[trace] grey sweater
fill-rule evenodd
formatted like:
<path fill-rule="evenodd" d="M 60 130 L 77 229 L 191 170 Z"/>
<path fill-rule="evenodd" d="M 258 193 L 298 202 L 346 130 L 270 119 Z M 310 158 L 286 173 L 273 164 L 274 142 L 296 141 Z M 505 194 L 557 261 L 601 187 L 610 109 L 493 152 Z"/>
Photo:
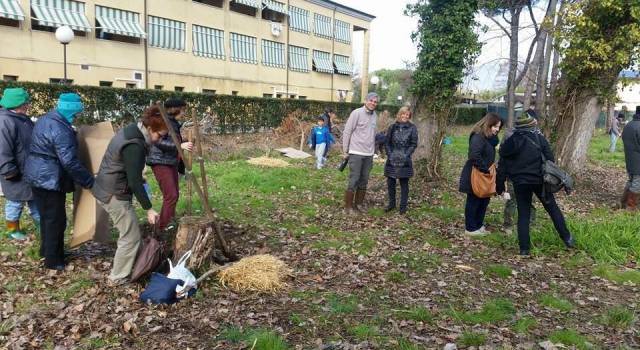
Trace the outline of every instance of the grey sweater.
<path fill-rule="evenodd" d="M 375 137 L 377 118 L 375 111 L 370 112 L 363 106 L 353 111 L 349 117 L 344 128 L 342 142 L 343 152 L 346 154 L 351 154 L 365 156 L 373 156 L 375 149 Z"/>

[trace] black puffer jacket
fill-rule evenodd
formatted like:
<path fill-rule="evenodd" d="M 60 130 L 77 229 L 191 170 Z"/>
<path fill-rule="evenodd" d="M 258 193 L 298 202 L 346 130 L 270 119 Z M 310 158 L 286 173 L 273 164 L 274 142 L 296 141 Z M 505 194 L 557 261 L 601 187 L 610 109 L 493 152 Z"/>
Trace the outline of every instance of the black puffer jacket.
<path fill-rule="evenodd" d="M 385 148 L 387 155 L 387 160 L 385 164 L 384 173 L 385 177 L 398 178 L 408 178 L 413 176 L 413 166 L 411 157 L 417 146 L 418 142 L 418 134 L 416 126 L 410 122 L 404 123 L 396 122 L 389 127 L 385 140 Z"/>
<path fill-rule="evenodd" d="M 6 109 L 0 109 L 0 181 L 4 195 L 8 199 L 14 201 L 27 201 L 33 199 L 32 194 L 31 187 L 22 177 L 24 173 L 25 165 L 31 142 L 34 124 L 28 116 L 16 113 Z M 6 177 L 11 177 L 11 180 L 7 180 Z"/>
<path fill-rule="evenodd" d="M 473 193 L 471 182 L 471 172 L 473 165 L 483 172 L 488 173 L 490 167 L 495 161 L 495 156 L 496 154 L 495 147 L 498 143 L 498 138 L 495 136 L 488 138 L 480 134 L 472 133 L 469 139 L 468 159 L 463 168 L 460 176 L 459 191 L 465 193 Z"/>
<path fill-rule="evenodd" d="M 146 164 L 150 166 L 155 165 L 162 165 L 177 166 L 179 162 L 178 152 L 174 143 L 170 135 L 167 134 L 158 142 L 151 146 L 146 159 Z M 180 134 L 181 124 L 174 118 L 170 116 L 169 120 L 181 143 L 182 139 Z"/>
<path fill-rule="evenodd" d="M 555 161 L 553 153 L 549 144 L 544 136 L 534 131 L 524 131 L 516 130 L 512 136 L 508 138 L 500 148 L 500 161 L 498 169 L 497 183 L 503 183 L 508 177 L 515 185 L 530 184 L 543 184 L 542 161 L 542 156 L 543 152 L 547 160 Z M 540 148 L 539 150 L 531 141 L 534 141 Z"/>
<path fill-rule="evenodd" d="M 627 173 L 631 175 L 640 175 L 640 114 L 636 114 L 631 122 L 630 122 L 623 128 L 622 138 L 624 145 L 625 160 Z"/>

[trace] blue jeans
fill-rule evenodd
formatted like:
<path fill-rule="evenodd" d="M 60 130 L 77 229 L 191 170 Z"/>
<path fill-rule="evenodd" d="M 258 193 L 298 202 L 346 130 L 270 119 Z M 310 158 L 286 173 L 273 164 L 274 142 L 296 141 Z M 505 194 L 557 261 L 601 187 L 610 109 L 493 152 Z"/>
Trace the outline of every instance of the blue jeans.
<path fill-rule="evenodd" d="M 33 200 L 24 202 L 25 201 L 16 201 L 6 200 L 5 207 L 5 219 L 8 221 L 19 221 L 21 216 L 25 202 L 29 208 L 30 214 L 35 222 L 38 223 L 40 222 L 40 217 L 39 212 Z"/>
<path fill-rule="evenodd" d="M 618 140 L 618 135 L 612 132 L 610 134 L 610 147 L 609 151 L 610 153 L 614 153 L 616 148 L 617 138 Z"/>

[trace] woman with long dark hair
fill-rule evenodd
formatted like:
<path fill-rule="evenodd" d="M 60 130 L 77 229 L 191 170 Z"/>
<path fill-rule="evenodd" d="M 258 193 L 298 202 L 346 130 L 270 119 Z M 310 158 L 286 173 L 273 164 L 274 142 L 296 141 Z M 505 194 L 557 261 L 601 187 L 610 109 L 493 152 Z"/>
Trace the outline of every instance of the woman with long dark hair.
<path fill-rule="evenodd" d="M 487 208 L 491 198 L 480 198 L 474 194 L 471 183 L 471 175 L 473 167 L 486 174 L 490 173 L 491 166 L 495 163 L 496 147 L 499 142 L 497 135 L 502 126 L 502 119 L 496 114 L 492 113 L 488 113 L 474 126 L 469 138 L 469 142 L 468 159 L 463 168 L 460 178 L 459 191 L 467 194 L 465 206 L 465 234 L 472 236 L 480 236 L 489 233 L 485 229 L 484 224 L 484 220 Z"/>

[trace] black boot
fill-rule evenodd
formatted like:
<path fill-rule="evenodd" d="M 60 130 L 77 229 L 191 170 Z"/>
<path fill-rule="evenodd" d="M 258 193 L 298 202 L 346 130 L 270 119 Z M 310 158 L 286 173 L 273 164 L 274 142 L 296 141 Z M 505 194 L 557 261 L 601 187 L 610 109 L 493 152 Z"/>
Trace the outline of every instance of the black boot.
<path fill-rule="evenodd" d="M 386 208 L 384 210 L 385 212 L 389 212 L 395 209 L 396 207 L 396 183 L 395 179 L 388 177 L 387 178 L 388 200 L 388 204 Z"/>
<path fill-rule="evenodd" d="M 401 194 L 400 199 L 400 214 L 404 214 L 407 212 L 408 200 L 408 191 L 409 193 L 408 183 L 409 179 L 407 178 L 405 179 L 400 179 Z"/>

